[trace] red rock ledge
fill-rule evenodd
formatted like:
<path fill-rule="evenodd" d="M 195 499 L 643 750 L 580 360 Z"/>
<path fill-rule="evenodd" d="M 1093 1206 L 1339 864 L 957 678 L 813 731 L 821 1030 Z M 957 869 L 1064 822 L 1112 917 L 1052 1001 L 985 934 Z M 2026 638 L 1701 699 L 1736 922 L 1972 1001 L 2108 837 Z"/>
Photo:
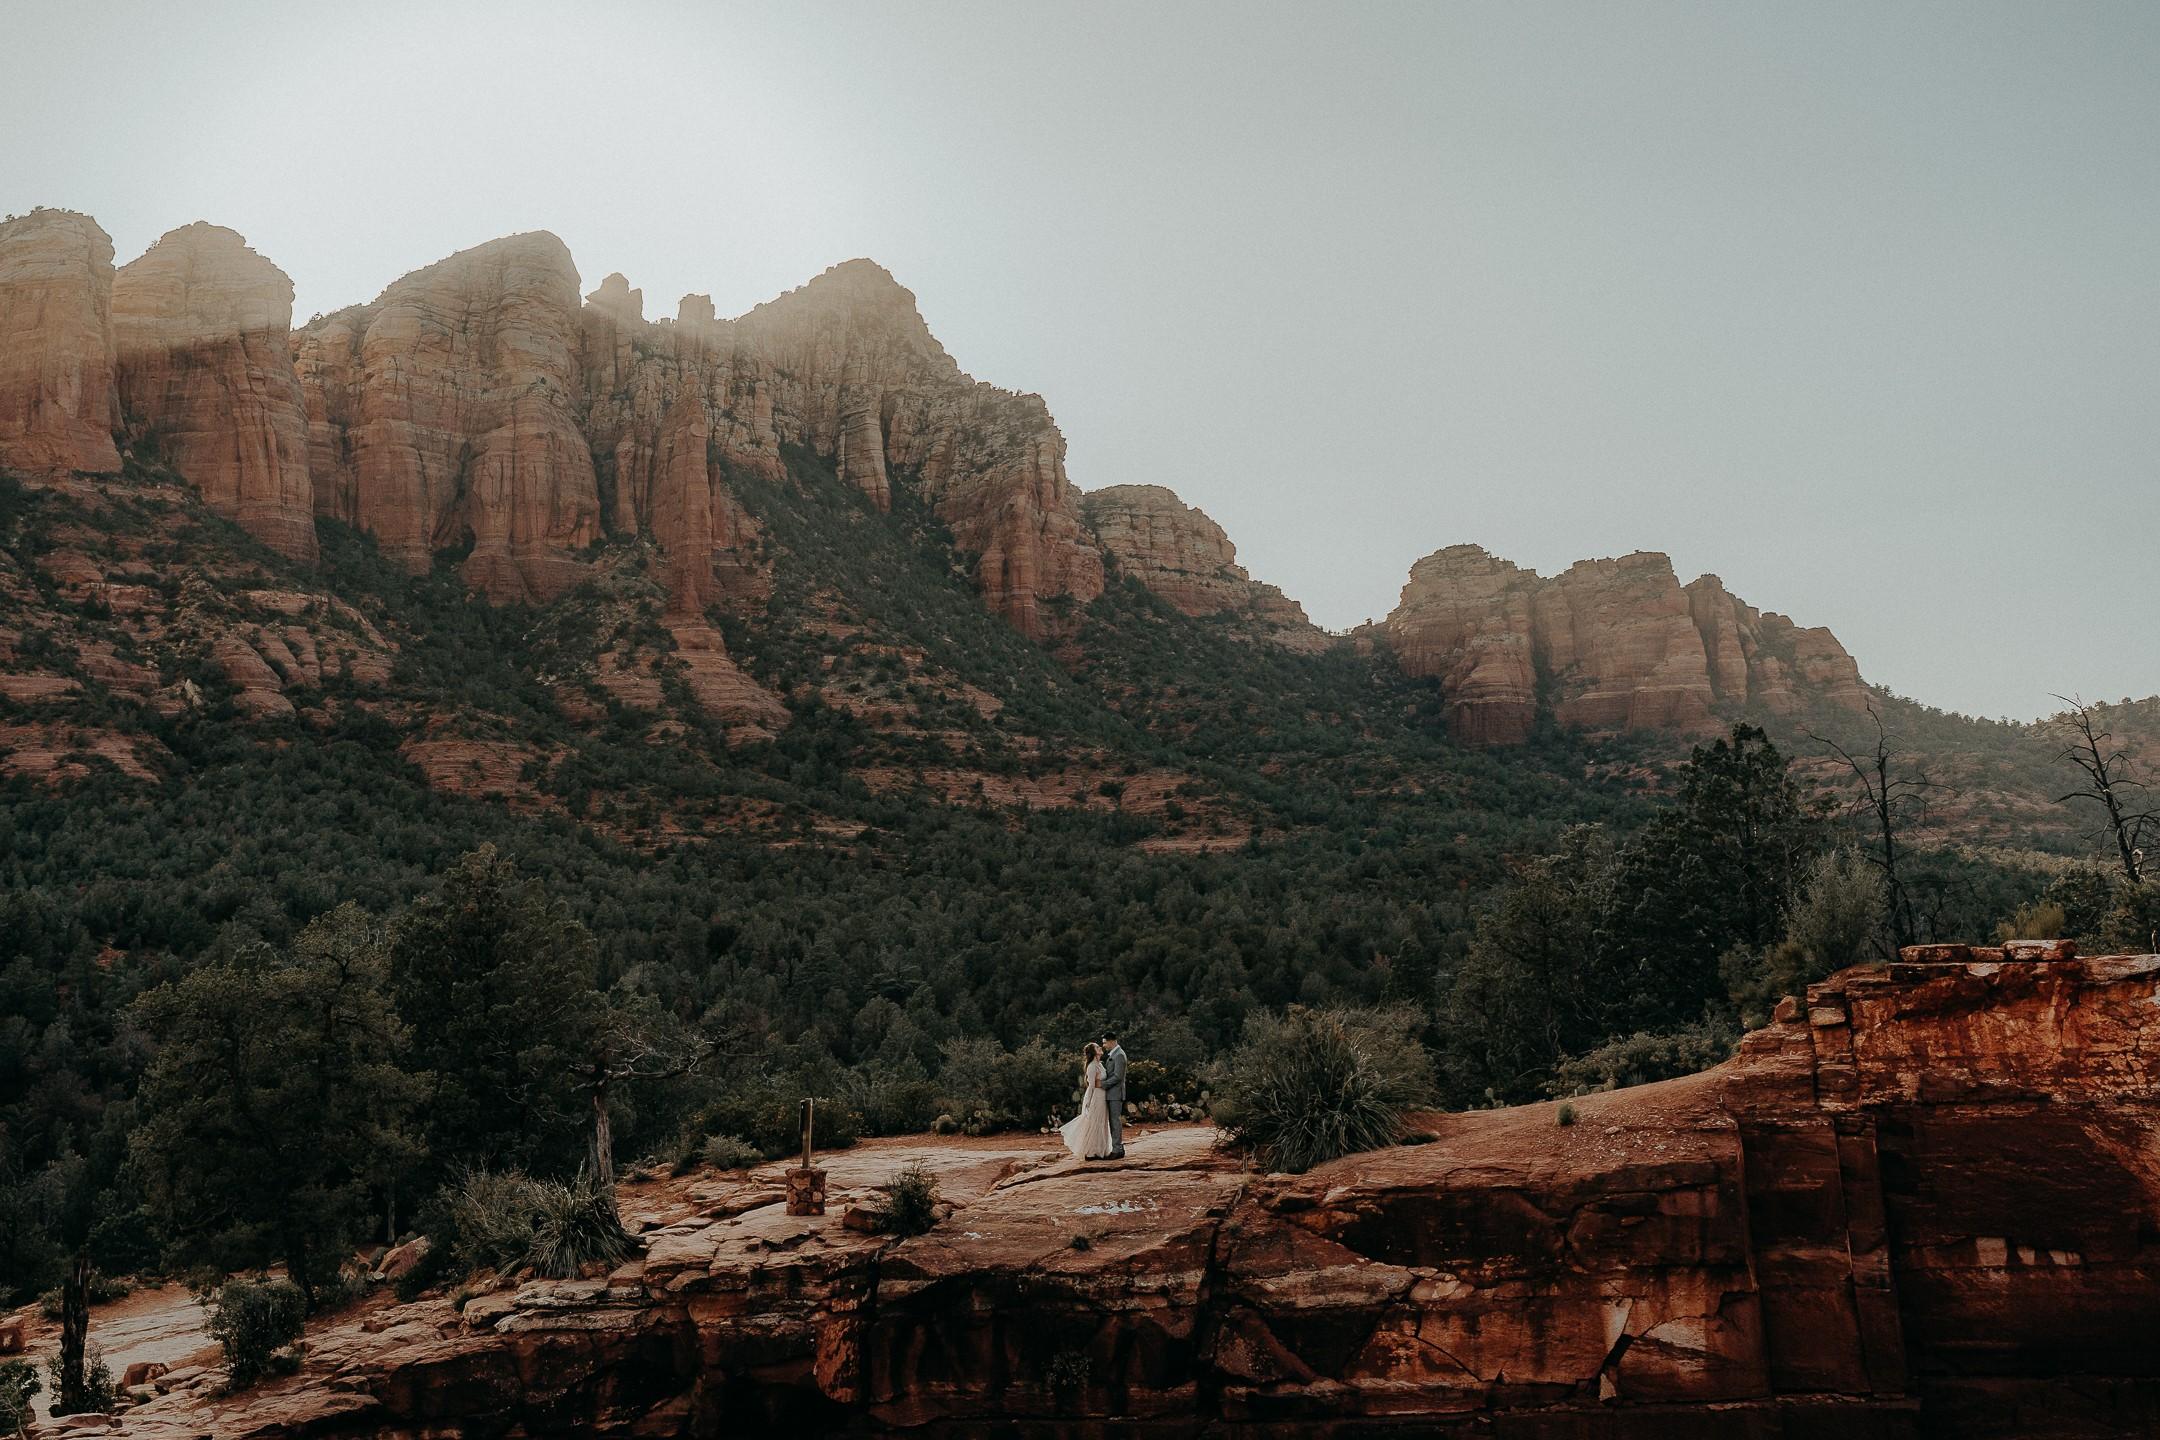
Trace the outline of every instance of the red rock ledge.
<path fill-rule="evenodd" d="M 2060 945 L 1930 948 L 1832 977 L 1706 1075 L 1578 1100 L 1568 1127 L 1550 1105 L 1430 1118 L 1433 1142 L 1356 1157 L 1297 1178 L 1241 1174 L 1196 1127 L 1148 1133 L 1121 1168 L 1052 1163 L 1038 1144 L 877 1143 L 832 1158 L 835 1198 L 876 1185 L 904 1158 L 932 1158 L 958 1211 L 929 1236 L 895 1243 L 824 1220 L 788 1220 L 770 1174 L 628 1187 L 624 1211 L 649 1227 L 646 1256 L 606 1277 L 501 1288 L 454 1310 L 445 1299 L 367 1309 L 315 1333 L 303 1373 L 236 1402 L 181 1388 L 126 1413 L 118 1430 L 130 1436 L 728 1435 L 916 1430 L 935 1435 L 1489 1435 L 1521 1440 L 1747 1437 L 2103 1436 L 2160 1432 L 2160 956 L 2077 958 Z"/>

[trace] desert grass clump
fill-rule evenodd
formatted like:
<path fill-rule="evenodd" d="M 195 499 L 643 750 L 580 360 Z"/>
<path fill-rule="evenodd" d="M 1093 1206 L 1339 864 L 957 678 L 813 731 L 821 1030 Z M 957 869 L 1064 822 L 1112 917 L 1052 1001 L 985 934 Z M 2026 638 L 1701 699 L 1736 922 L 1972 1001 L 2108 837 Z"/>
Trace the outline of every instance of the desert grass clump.
<path fill-rule="evenodd" d="M 585 1171 L 570 1183 L 536 1179 L 517 1172 L 470 1171 L 452 1190 L 447 1207 L 455 1256 L 469 1271 L 489 1267 L 503 1272 L 528 1266 L 537 1274 L 554 1278 L 574 1278 L 591 1263 L 618 1264 L 632 1253 L 635 1244 L 621 1225 L 611 1190 Z"/>
<path fill-rule="evenodd" d="M 938 1190 L 936 1180 L 920 1162 L 912 1162 L 901 1170 L 892 1182 L 883 1212 L 884 1227 L 888 1233 L 904 1236 L 920 1235 L 930 1230 L 937 1222 Z"/>
<path fill-rule="evenodd" d="M 1570 1127 L 1577 1123 L 1577 1113 L 1575 1108 L 1571 1103 L 1563 1102 L 1556 1109 L 1556 1124 L 1560 1127 Z"/>
<path fill-rule="evenodd" d="M 634 1243 L 621 1224 L 611 1189 L 583 1171 L 573 1183 L 539 1182 L 535 1190 L 536 1210 L 534 1238 L 525 1260 L 538 1274 L 554 1278 L 574 1278 L 595 1262 L 613 1269 L 634 1253 Z"/>
<path fill-rule="evenodd" d="M 1214 1118 L 1231 1142 L 1250 1151 L 1269 1170 L 1297 1173 L 1345 1155 L 1395 1144 L 1404 1134 L 1404 1116 L 1432 1099 L 1431 1064 L 1416 1036 L 1417 1018 L 1405 1011 L 1293 1007 L 1282 1016 L 1256 1016 L 1248 1021 L 1244 1040 L 1226 1063 L 1211 1098 Z"/>

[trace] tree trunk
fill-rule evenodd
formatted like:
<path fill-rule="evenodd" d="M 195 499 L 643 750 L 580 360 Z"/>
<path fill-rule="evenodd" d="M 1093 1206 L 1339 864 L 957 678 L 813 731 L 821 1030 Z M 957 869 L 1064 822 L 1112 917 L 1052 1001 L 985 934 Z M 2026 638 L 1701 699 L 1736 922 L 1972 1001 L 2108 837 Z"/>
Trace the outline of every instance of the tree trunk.
<path fill-rule="evenodd" d="M 77 1254 L 63 1286 L 59 1370 L 52 1413 L 56 1416 L 78 1413 L 90 1408 L 87 1392 L 86 1360 L 90 1261 L 86 1254 Z"/>
<path fill-rule="evenodd" d="M 591 1097 L 593 1117 L 592 1155 L 594 1171 L 600 1185 L 612 1191 L 615 1181 L 612 1154 L 612 1133 L 607 1101 L 607 1085 L 604 1080 L 592 1086 Z"/>

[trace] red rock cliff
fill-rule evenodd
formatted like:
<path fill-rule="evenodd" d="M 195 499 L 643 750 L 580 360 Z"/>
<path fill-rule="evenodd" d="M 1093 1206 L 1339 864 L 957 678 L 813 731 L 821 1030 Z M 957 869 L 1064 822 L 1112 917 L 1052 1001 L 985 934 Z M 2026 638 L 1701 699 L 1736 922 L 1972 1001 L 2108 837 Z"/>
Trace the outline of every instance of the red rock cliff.
<path fill-rule="evenodd" d="M 207 504 L 292 558 L 311 562 L 316 553 L 307 417 L 290 347 L 292 284 L 286 275 L 231 230 L 199 222 L 168 233 L 141 257 L 119 270 L 113 289 L 113 335 L 121 407 L 131 436 L 154 435 L 159 455 L 200 490 Z"/>
<path fill-rule="evenodd" d="M 599 495 L 590 447 L 577 425 L 578 375 L 573 353 L 580 332 L 578 278 L 566 246 L 547 232 L 532 232 L 469 249 L 396 281 L 373 303 L 312 322 L 294 340 L 308 419 L 317 509 L 372 532 L 387 554 L 413 570 L 424 570 L 437 550 L 467 550 L 461 567 L 469 582 L 495 600 L 547 600 L 575 583 L 582 571 L 573 553 L 601 538 Z"/>
<path fill-rule="evenodd" d="M 619 530 L 650 526 L 652 513 L 677 505 L 654 468 L 666 415 L 686 384 L 704 399 L 716 458 L 728 469 L 774 480 L 785 474 L 781 445 L 798 444 L 830 460 L 839 474 L 882 510 L 891 506 L 895 472 L 909 479 L 974 561 L 975 579 L 991 607 L 1037 639 L 1053 628 L 1043 602 L 1065 596 L 1085 603 L 1102 591 L 1102 560 L 1080 524 L 1078 493 L 1064 475 L 1064 441 L 1039 397 L 1012 394 L 966 377 L 931 335 L 910 294 L 874 263 L 857 259 L 733 321 L 717 321 L 709 297 L 687 296 L 671 322 L 644 321 L 642 294 L 614 275 L 587 298 L 579 356 L 588 402 L 584 421 L 596 452 L 612 463 L 612 524 Z"/>
<path fill-rule="evenodd" d="M 1310 651 L 1326 648 L 1328 637 L 1309 621 L 1301 606 L 1273 586 L 1255 582 L 1236 561 L 1236 550 L 1225 531 L 1199 509 L 1185 505 L 1172 490 L 1154 485 L 1119 485 L 1084 493 L 1082 511 L 1098 542 L 1119 568 L 1181 612 L 1196 617 L 1225 617 L 1258 636 L 1292 649 Z"/>
<path fill-rule="evenodd" d="M 312 1336 L 304 1375 L 263 1396 L 170 1395 L 128 1415 L 127 1433 L 418 1436 L 485 1428 L 607 1436 L 863 1432 L 1304 1436 L 1502 1434 L 1532 1440 L 1800 1437 L 2087 1437 L 2151 1434 L 2160 1423 L 2160 1099 L 2160 956 L 2077 958 L 2035 943 L 2005 951 L 1936 946 L 1831 978 L 1706 1075 L 1576 1100 L 1567 1126 L 1552 1105 L 1429 1118 L 1432 1142 L 1351 1157 L 1300 1177 L 1243 1174 L 1195 1128 L 1150 1131 L 1121 1166 L 1045 1162 L 1040 1150 L 877 1146 L 829 1157 L 832 1194 L 867 1198 L 904 1158 L 928 1158 L 959 1212 L 925 1236 L 899 1242 L 783 1213 L 775 1175 L 625 1191 L 624 1209 L 648 1229 L 646 1253 L 605 1278 L 498 1285 L 456 1311 L 442 1298 L 378 1312 Z"/>
<path fill-rule="evenodd" d="M 31 473 L 108 472 L 121 468 L 112 433 L 117 429 L 112 360 L 113 247 L 103 229 L 87 215 L 41 208 L 0 224 L 0 466 Z"/>
<path fill-rule="evenodd" d="M 1732 597 L 1714 575 L 1681 587 L 1666 556 L 1652 552 L 1583 562 L 1548 580 L 1469 545 L 1449 547 L 1419 561 L 1380 632 L 1409 674 L 1440 679 L 1452 730 L 1473 744 L 1504 744 L 1522 741 L 1537 718 L 1539 676 L 1550 677 L 1553 714 L 1560 724 L 1596 730 L 1704 731 L 1718 708 L 1748 704 L 1786 713 L 1812 700 L 1858 708 L 1866 696 L 1855 663 L 1827 630 L 1798 628 L 1783 616 L 1758 611 Z"/>

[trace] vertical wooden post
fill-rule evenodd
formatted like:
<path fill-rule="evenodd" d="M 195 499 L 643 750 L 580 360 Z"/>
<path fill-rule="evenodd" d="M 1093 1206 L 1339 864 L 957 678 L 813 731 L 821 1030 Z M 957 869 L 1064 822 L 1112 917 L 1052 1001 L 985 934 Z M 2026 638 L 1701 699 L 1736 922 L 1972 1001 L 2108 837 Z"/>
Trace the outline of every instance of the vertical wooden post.
<path fill-rule="evenodd" d="M 800 1121 L 803 1146 L 801 1165 L 786 1172 L 786 1213 L 792 1216 L 822 1216 L 825 1212 L 825 1173 L 811 1164 L 814 1147 L 814 1099 L 806 1098 L 801 1102 Z"/>

